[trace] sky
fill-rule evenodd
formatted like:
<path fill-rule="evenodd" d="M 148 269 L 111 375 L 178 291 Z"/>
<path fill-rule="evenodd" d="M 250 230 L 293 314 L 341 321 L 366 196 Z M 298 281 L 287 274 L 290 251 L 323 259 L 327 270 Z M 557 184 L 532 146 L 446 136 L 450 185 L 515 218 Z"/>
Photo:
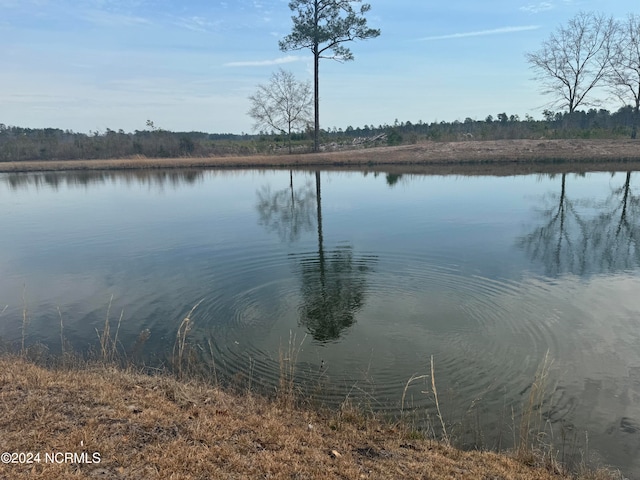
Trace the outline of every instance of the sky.
<path fill-rule="evenodd" d="M 279 68 L 291 71 L 299 81 L 313 81 L 313 58 L 309 50 L 281 52 L 277 43 L 290 32 L 292 24 L 288 0 L 0 0 L 0 124 L 35 128 L 59 128 L 82 132 L 122 129 L 127 132 L 146 129 L 146 122 L 151 119 L 156 127 L 176 131 L 200 131 L 212 133 L 254 133 L 248 97 Z M 320 122 L 322 128 L 391 124 L 395 121 L 427 122 L 479 120 L 502 113 L 540 118 L 551 98 L 541 94 L 541 85 L 525 60 L 525 53 L 537 51 L 552 32 L 580 11 L 600 12 L 621 19 L 637 10 L 637 0 L 369 0 L 368 26 L 381 29 L 379 38 L 349 43 L 356 60 L 343 63 L 323 59 L 320 64 Z M 615 111 L 621 104 L 612 102 L 609 107 Z"/>

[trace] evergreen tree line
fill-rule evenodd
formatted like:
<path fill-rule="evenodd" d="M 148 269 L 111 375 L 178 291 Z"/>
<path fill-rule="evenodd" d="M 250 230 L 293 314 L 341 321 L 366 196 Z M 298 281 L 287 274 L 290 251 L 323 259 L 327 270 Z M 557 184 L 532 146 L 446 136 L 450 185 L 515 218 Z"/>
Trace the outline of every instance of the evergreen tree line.
<path fill-rule="evenodd" d="M 527 115 L 523 120 L 517 115 L 509 115 L 503 112 L 495 116 L 489 115 L 483 120 L 467 118 L 463 121 L 424 123 L 420 121 L 416 123 L 395 121 L 393 125 L 366 125 L 362 128 L 348 127 L 344 130 L 334 128 L 325 133 L 325 137 L 376 137 L 384 134 L 383 140 L 389 145 L 415 143 L 421 140 L 442 141 L 475 140 L 596 138 L 629 138 L 634 125 L 636 115 L 632 106 L 626 106 L 613 113 L 605 109 L 589 109 L 588 111 L 558 112 L 547 110 L 543 112 L 544 119 L 537 120 Z"/>
<path fill-rule="evenodd" d="M 284 135 L 266 132 L 255 135 L 241 134 L 212 134 L 200 132 L 173 132 L 155 128 L 129 133 L 108 129 L 104 132 L 81 133 L 54 128 L 34 129 L 0 124 L 0 161 L 57 160 L 125 158 L 145 157 L 153 158 L 206 157 L 212 156 L 286 153 L 286 139 Z M 528 116 L 524 119 L 505 113 L 487 116 L 483 121 L 467 118 L 463 121 L 423 123 L 401 122 L 397 120 L 392 124 L 327 129 L 320 132 L 323 148 L 338 146 L 360 148 L 371 146 L 408 144 L 423 141 L 449 141 L 472 140 L 593 138 L 629 138 L 634 122 L 634 107 L 626 106 L 613 113 L 604 109 L 591 109 L 587 111 L 561 112 L 543 111 L 544 119 L 536 120 Z M 296 151 L 304 152 L 313 150 L 313 132 L 309 131 L 292 135 Z"/>
<path fill-rule="evenodd" d="M 125 158 L 139 157 L 160 158 L 197 157 L 236 154 L 249 154 L 253 151 L 241 141 L 246 136 L 230 134 L 211 134 L 199 132 L 172 132 L 160 129 L 144 130 L 137 130 L 133 133 L 126 133 L 122 130 L 116 131 L 108 129 L 104 132 L 92 132 L 88 134 L 53 128 L 35 129 L 0 124 L 0 161 L 57 160 Z"/>

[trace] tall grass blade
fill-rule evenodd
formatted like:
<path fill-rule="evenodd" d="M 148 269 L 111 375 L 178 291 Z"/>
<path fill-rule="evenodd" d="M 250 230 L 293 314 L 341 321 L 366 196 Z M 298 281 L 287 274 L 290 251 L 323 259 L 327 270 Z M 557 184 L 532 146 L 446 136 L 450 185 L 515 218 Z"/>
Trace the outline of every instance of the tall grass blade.
<path fill-rule="evenodd" d="M 179 325 L 176 335 L 176 339 L 174 343 L 173 354 L 173 363 L 176 375 L 181 379 L 183 375 L 183 359 L 185 351 L 187 335 L 191 329 L 192 323 L 191 317 L 196 308 L 205 300 L 203 298 L 193 306 L 189 312 Z"/>
<path fill-rule="evenodd" d="M 450 441 L 439 405 L 439 401 L 435 382 L 434 365 L 433 355 L 432 354 L 430 359 L 431 373 L 431 378 L 432 390 L 434 395 L 437 412 L 437 414 L 441 424 L 443 432 L 443 439 L 446 444 L 450 446 Z"/>

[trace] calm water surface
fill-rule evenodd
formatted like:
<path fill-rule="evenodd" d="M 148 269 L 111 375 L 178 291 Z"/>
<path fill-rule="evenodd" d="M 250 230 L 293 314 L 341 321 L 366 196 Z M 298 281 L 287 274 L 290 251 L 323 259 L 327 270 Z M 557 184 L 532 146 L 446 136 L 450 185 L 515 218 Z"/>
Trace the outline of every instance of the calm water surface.
<path fill-rule="evenodd" d="M 279 352 L 287 348 L 292 334 L 300 348 L 296 369 L 301 387 L 321 403 L 336 404 L 348 397 L 393 414 L 400 413 L 403 391 L 406 409 L 423 418 L 434 417 L 429 378 L 406 385 L 411 376 L 428 374 L 432 354 L 443 414 L 461 443 L 491 448 L 513 442 L 512 411 L 519 412 L 529 396 L 535 373 L 547 353 L 552 360 L 543 417 L 559 446 L 562 438 L 594 459 L 619 467 L 629 476 L 640 477 L 640 173 L 497 177 L 431 176 L 322 172 L 254 171 L 197 171 L 18 175 L 0 174 L 0 312 L 0 338 L 20 343 L 23 306 L 28 308 L 27 343 L 43 342 L 53 351 L 60 351 L 60 316 L 66 339 L 80 352 L 95 347 L 112 296 L 111 326 L 123 312 L 119 338 L 128 355 L 150 364 L 167 362 L 181 321 L 196 303 L 190 339 L 221 378 L 239 379 L 274 391 L 279 381 Z M 135 341 L 146 328 L 151 333 L 145 344 Z"/>

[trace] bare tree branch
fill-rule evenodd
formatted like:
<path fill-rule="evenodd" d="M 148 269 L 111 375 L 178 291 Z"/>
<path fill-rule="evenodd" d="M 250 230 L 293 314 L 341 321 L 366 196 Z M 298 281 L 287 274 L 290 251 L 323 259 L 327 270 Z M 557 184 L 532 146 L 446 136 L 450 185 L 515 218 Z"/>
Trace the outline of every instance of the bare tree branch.
<path fill-rule="evenodd" d="M 272 75 L 269 85 L 258 85 L 256 93 L 250 96 L 251 107 L 248 113 L 255 121 L 254 130 L 265 128 L 277 131 L 287 136 L 289 152 L 291 154 L 291 138 L 292 132 L 298 129 L 303 129 L 309 124 L 311 115 L 311 87 L 309 82 L 298 82 L 292 73 L 280 69 Z"/>
<path fill-rule="evenodd" d="M 612 92 L 626 105 L 631 102 L 634 112 L 633 128 L 631 136 L 635 139 L 640 113 L 640 16 L 631 13 L 625 22 L 621 23 L 616 35 L 613 52 L 611 58 L 611 69 L 607 77 L 608 83 Z"/>
<path fill-rule="evenodd" d="M 579 106 L 594 105 L 598 102 L 587 98 L 589 93 L 602 83 L 611 70 L 611 60 L 614 36 L 617 27 L 612 17 L 606 17 L 600 14 L 581 12 L 569 21 L 567 25 L 559 27 L 543 44 L 539 51 L 525 54 L 527 61 L 536 72 L 536 78 L 542 81 L 543 93 L 556 97 L 552 103 L 555 107 L 568 108 L 570 114 Z"/>

